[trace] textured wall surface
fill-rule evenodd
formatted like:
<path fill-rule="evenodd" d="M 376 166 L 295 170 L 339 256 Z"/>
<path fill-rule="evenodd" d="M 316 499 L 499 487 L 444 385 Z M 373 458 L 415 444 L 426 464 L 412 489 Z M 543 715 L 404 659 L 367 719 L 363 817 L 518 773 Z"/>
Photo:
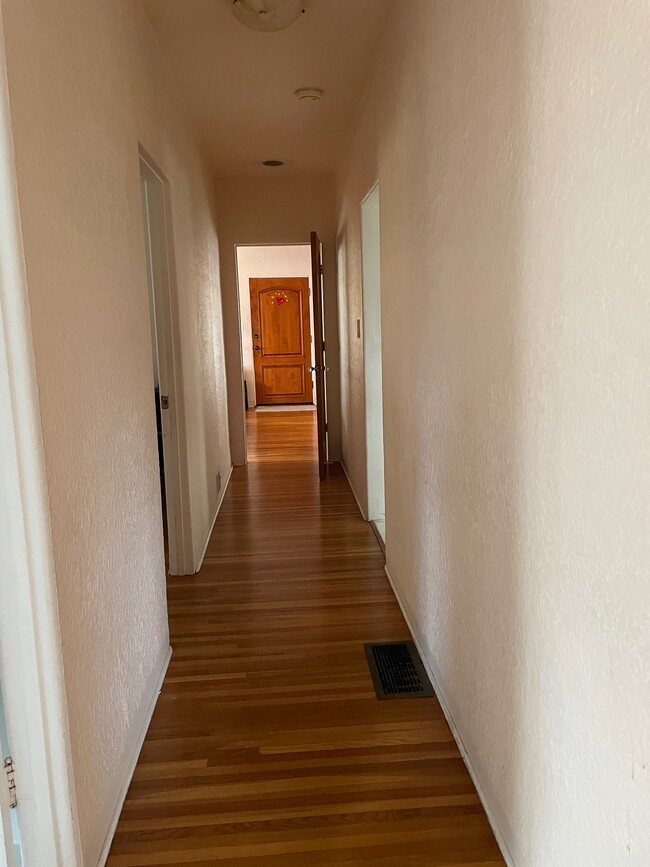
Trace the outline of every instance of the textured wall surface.
<path fill-rule="evenodd" d="M 75 781 L 85 866 L 94 867 L 135 741 L 168 645 L 161 518 L 138 150 L 139 140 L 160 165 L 171 183 L 186 401 L 191 505 L 195 550 L 203 544 L 216 503 L 214 472 L 230 466 L 220 316 L 218 254 L 212 203 L 213 185 L 206 178 L 192 130 L 136 2 L 89 0 L 3 0 L 18 178 L 48 480 Z"/>
<path fill-rule="evenodd" d="M 395 6 L 338 182 L 343 456 L 358 488 L 364 487 L 362 355 L 353 327 L 360 309 L 359 201 L 378 177 L 381 185 L 382 289 L 388 564 L 470 754 L 492 810 L 518 867 L 646 867 L 650 862 L 650 483 L 650 361 L 649 112 L 650 4 L 644 0 L 482 0 L 424 0 Z"/>
<path fill-rule="evenodd" d="M 250 279 L 257 277 L 307 277 L 311 287 L 311 250 L 309 246 L 294 245 L 292 246 L 245 246 L 237 248 L 237 263 L 239 295 L 239 305 L 242 341 L 242 357 L 244 377 L 247 384 L 249 406 L 254 406 L 256 401 L 253 344 L 251 326 Z M 310 307 L 311 318 L 313 321 L 313 313 Z"/>
<path fill-rule="evenodd" d="M 219 178 L 216 183 L 218 208 L 225 346 L 229 387 L 228 392 L 232 459 L 236 465 L 246 462 L 241 365 L 240 332 L 235 253 L 235 246 L 239 244 L 260 245 L 264 244 L 293 245 L 309 241 L 310 230 L 318 233 L 324 249 L 324 317 L 327 363 L 327 397 L 330 457 L 336 461 L 340 455 L 338 314 L 336 283 L 334 182 L 332 178 L 315 176 L 263 178 Z"/>

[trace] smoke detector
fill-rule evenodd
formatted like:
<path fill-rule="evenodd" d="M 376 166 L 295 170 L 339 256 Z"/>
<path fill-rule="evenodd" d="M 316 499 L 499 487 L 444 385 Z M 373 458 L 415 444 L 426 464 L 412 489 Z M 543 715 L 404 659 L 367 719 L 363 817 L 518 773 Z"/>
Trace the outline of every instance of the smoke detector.
<path fill-rule="evenodd" d="M 232 5 L 233 14 L 243 24 L 253 30 L 267 32 L 279 31 L 290 26 L 305 12 L 303 0 L 233 0 Z"/>
<path fill-rule="evenodd" d="M 323 90 L 319 88 L 309 87 L 304 87 L 295 91 L 295 95 L 299 102 L 320 102 L 323 96 Z"/>

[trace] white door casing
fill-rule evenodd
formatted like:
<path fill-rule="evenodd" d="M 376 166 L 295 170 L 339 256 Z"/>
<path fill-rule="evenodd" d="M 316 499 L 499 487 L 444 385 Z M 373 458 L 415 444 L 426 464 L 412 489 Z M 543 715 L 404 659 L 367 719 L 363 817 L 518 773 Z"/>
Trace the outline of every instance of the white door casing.
<path fill-rule="evenodd" d="M 169 570 L 172 575 L 194 574 L 197 566 L 192 548 L 192 536 L 182 376 L 182 366 L 173 263 L 173 238 L 169 216 L 171 212 L 168 186 L 163 174 L 148 154 L 140 147 L 140 156 L 145 244 L 147 260 L 152 336 L 152 350 L 159 381 L 160 393 L 168 398 L 168 409 L 161 409 L 169 548 Z"/>
<path fill-rule="evenodd" d="M 7 729 L 16 771 L 17 815 L 21 830 L 25 864 L 29 867 L 81 867 L 64 683 L 48 503 L 22 241 L 2 25 L 0 17 L 0 395 L 0 626 L 0 678 L 4 693 Z M 5 790 L 0 797 L 6 809 L 6 792 L 4 779 L 0 785 Z"/>
<path fill-rule="evenodd" d="M 379 185 L 377 183 L 364 199 L 361 205 L 363 308 L 363 339 L 366 433 L 366 455 L 368 519 L 372 521 L 381 521 L 385 515 L 383 407 L 381 328 L 380 238 Z"/>

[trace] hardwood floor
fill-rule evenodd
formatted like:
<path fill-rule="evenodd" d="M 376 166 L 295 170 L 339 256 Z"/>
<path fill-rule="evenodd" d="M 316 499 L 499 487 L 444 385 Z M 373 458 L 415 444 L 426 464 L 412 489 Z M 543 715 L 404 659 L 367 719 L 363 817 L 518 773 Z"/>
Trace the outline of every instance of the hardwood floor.
<path fill-rule="evenodd" d="M 235 470 L 200 573 L 193 577 L 170 578 L 168 591 L 173 658 L 120 820 L 108 862 L 109 867 L 204 865 L 302 867 L 362 865 L 488 867 L 504 864 L 472 784 L 435 698 L 378 702 L 375 697 L 362 646 L 364 642 L 410 637 L 383 570 L 384 558 L 371 527 L 362 520 L 344 474 L 336 464 L 325 484 L 318 481 L 315 459 L 315 413 L 248 413 L 250 464 Z"/>

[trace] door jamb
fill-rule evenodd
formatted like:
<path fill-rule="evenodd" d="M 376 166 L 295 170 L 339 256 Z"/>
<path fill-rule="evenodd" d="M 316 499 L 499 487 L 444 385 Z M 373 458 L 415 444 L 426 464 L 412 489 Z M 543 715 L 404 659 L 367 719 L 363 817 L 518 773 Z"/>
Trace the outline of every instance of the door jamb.
<path fill-rule="evenodd" d="M 164 174 L 144 147 L 140 143 L 139 150 L 141 173 L 160 186 L 162 193 L 165 253 L 163 285 L 154 290 L 154 310 L 162 312 L 169 409 L 165 411 L 171 435 L 163 438 L 166 474 L 165 479 L 167 514 L 169 533 L 169 570 L 172 575 L 193 575 L 197 568 L 193 552 L 189 486 L 189 471 L 187 457 L 187 441 L 182 369 L 182 358 L 172 219 L 172 206 L 170 186 Z"/>
<path fill-rule="evenodd" d="M 2 22 L 0 17 L 0 252 L 0 388 L 5 397 L 0 403 L 0 550 L 4 565 L 0 572 L 0 659 L 8 732 L 15 761 L 19 819 L 26 862 L 69 867 L 82 867 L 68 723 L 48 497 L 26 275 L 22 239 Z"/>
<path fill-rule="evenodd" d="M 371 400 L 368 387 L 369 377 L 373 374 L 369 369 L 369 337 L 372 330 L 367 328 L 369 312 L 366 307 L 367 291 L 367 274 L 363 273 L 363 267 L 366 260 L 363 248 L 364 239 L 363 226 L 363 210 L 366 203 L 375 192 L 379 193 L 379 180 L 377 180 L 363 197 L 360 206 L 361 248 L 362 278 L 362 306 L 363 337 L 362 346 L 364 394 L 365 429 L 364 433 L 366 457 L 366 502 L 368 519 L 374 526 L 374 520 L 385 517 L 385 470 L 383 409 L 381 418 L 382 454 L 381 500 L 383 501 L 384 511 L 383 515 L 378 512 L 378 501 L 376 480 L 372 476 L 371 458 L 369 446 L 370 432 L 376 433 L 376 428 L 373 424 L 373 420 L 369 418 L 369 407 Z M 381 329 L 381 314 L 379 323 L 379 339 L 381 348 L 379 360 L 381 374 L 383 345 Z M 379 389 L 374 392 L 381 397 L 382 409 L 383 407 L 383 375 Z M 381 306 L 381 282 L 379 300 Z"/>

